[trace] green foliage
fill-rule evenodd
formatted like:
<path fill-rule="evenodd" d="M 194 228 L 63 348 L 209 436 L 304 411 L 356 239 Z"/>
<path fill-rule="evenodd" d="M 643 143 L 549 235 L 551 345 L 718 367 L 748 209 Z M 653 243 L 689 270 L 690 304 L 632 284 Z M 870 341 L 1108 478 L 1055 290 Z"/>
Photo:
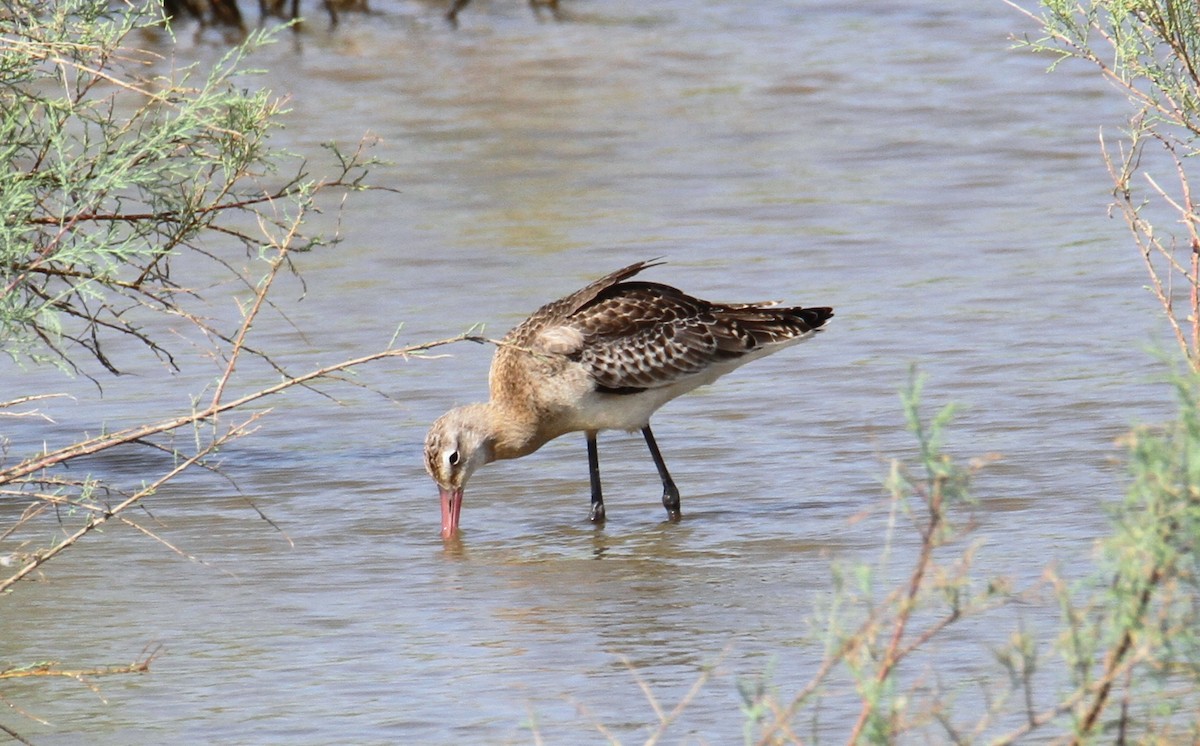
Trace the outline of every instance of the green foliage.
<path fill-rule="evenodd" d="M 1123 504 L 1113 508 L 1113 534 L 1104 542 L 1103 592 L 1080 605 L 1077 594 L 1053 576 L 1065 626 L 1058 645 L 1076 688 L 1057 708 L 1072 717 L 1074 742 L 1094 741 L 1112 731 L 1123 741 L 1156 742 L 1196 741 L 1200 727 L 1194 708 L 1199 695 L 1197 543 L 1200 538 L 1200 284 L 1200 218 L 1190 184 L 1194 157 L 1200 153 L 1200 8 L 1193 0 L 1043 0 L 1042 38 L 1023 41 L 1033 51 L 1090 63 L 1124 92 L 1134 107 L 1123 140 L 1104 150 L 1120 211 L 1124 215 L 1148 272 L 1151 287 L 1192 370 L 1175 382 L 1181 408 L 1177 420 L 1162 428 L 1139 428 L 1129 438 L 1130 489 Z M 1173 211 L 1176 219 L 1164 222 L 1154 209 Z"/>
<path fill-rule="evenodd" d="M 1200 57 L 1200 6 L 1189 0 L 1095 0 L 1087 4 L 1072 0 L 1044 0 L 1041 22 L 1047 36 L 1027 43 L 1035 50 L 1052 53 L 1060 59 L 1079 58 L 1096 65 L 1121 84 L 1133 99 L 1148 109 L 1155 122 L 1186 129 L 1192 137 L 1200 134 L 1200 96 L 1198 92 Z"/>
<path fill-rule="evenodd" d="M 1104 594 L 1081 605 L 1061 580 L 1055 583 L 1065 625 L 1059 648 L 1076 688 L 1060 709 L 1072 715 L 1075 742 L 1094 741 L 1107 731 L 1119 732 L 1121 740 L 1159 742 L 1198 737 L 1195 703 L 1199 697 L 1197 545 L 1200 536 L 1200 302 L 1200 212 L 1191 190 L 1191 170 L 1200 146 L 1200 6 L 1192 0 L 1043 0 L 1044 14 L 1037 19 L 1045 35 L 1024 45 L 1036 51 L 1090 63 L 1124 92 L 1133 106 L 1124 140 L 1105 150 L 1117 202 L 1142 256 L 1155 294 L 1192 372 L 1175 382 L 1181 408 L 1177 420 L 1163 428 L 1139 428 L 1129 437 L 1130 488 L 1124 504 L 1113 508 L 1113 532 L 1104 544 Z M 1166 223 L 1153 216 L 1155 207 L 1173 211 L 1177 219 Z"/>
<path fill-rule="evenodd" d="M 963 537 L 951 528 L 953 514 L 969 501 L 969 475 L 942 452 L 942 436 L 954 410 L 947 406 L 926 423 L 918 412 L 922 381 L 914 376 L 902 398 L 908 425 L 918 442 L 919 466 L 913 469 L 894 461 L 887 484 L 894 507 L 880 564 L 835 569 L 832 600 L 817 626 L 826 629 L 825 657 L 813 679 L 789 704 L 772 706 L 773 720 L 762 727 L 758 744 L 799 743 L 792 722 L 816 704 L 839 665 L 850 672 L 861 713 L 848 741 L 852 743 L 892 743 L 935 723 L 952 743 L 1013 744 L 1037 736 L 1067 743 L 1200 743 L 1200 397 L 1200 207 L 1191 195 L 1189 171 L 1200 150 L 1200 6 L 1192 0 L 1043 0 L 1043 15 L 1026 14 L 1038 22 L 1044 35 L 1022 45 L 1055 58 L 1051 69 L 1068 60 L 1086 60 L 1124 91 L 1134 107 L 1124 141 L 1105 151 L 1117 198 L 1148 271 L 1152 288 L 1192 370 L 1174 381 L 1180 409 L 1173 423 L 1133 430 L 1128 439 L 1129 486 L 1124 502 L 1110 507 L 1112 526 L 1094 570 L 1072 586 L 1051 566 L 1043 574 L 1059 610 L 1061 628 L 1049 639 L 1043 629 L 1022 624 L 991 652 L 1004 677 L 985 684 L 985 706 L 965 721 L 947 696 L 913 683 L 912 662 L 952 621 L 986 614 L 1015 596 L 1002 578 L 981 586 L 968 576 L 976 548 L 964 549 L 956 562 L 946 563 L 944 547 Z M 894 543 L 898 515 L 910 519 L 921 539 L 908 580 L 884 591 L 887 563 L 901 551 Z M 1155 206 L 1173 211 L 1183 227 L 1177 234 L 1147 217 Z M 1171 191 L 1147 169 L 1165 166 L 1177 187 Z M 1038 689 L 1039 672 L 1061 685 Z M 1041 597 L 1034 589 L 1018 597 L 1032 603 Z M 754 725 L 762 720 L 760 709 L 754 710 Z"/>
<path fill-rule="evenodd" d="M 780 703 L 766 684 L 739 685 L 747 730 L 758 744 L 802 743 L 793 729 L 794 721 L 808 718 L 815 734 L 818 714 L 829 700 L 838 699 L 837 710 L 846 707 L 847 687 L 834 684 L 840 674 L 848 677 L 859 714 L 849 734 L 848 743 L 889 744 L 937 722 L 959 737 L 949 719 L 947 703 L 915 674 L 936 638 L 961 621 L 984 614 L 1011 600 L 1010 584 L 1001 578 L 982 583 L 971 575 L 979 545 L 967 541 L 973 524 L 954 525 L 959 513 L 972 504 L 970 479 L 983 460 L 964 466 L 943 451 L 946 431 L 957 407 L 944 406 L 931 417 L 922 416 L 921 401 L 924 380 L 914 369 L 901 399 L 908 428 L 916 440 L 915 464 L 894 459 L 885 486 L 889 498 L 883 550 L 876 562 L 834 567 L 831 592 L 814 617 L 814 627 L 823 641 L 823 659 L 809 683 L 786 704 Z"/>
<path fill-rule="evenodd" d="M 919 408 L 925 379 L 913 368 L 901 400 L 908 429 L 916 438 L 919 467 L 915 470 L 895 459 L 885 485 L 891 495 L 892 510 L 887 543 L 890 548 L 898 516 L 908 519 L 920 538 L 918 557 L 906 583 L 896 587 L 880 600 L 873 578 L 885 577 L 892 550 L 885 551 L 882 565 L 873 571 L 861 566 L 858 572 L 860 590 L 869 598 L 867 623 L 858 627 L 861 638 L 849 645 L 845 662 L 854 678 L 861 700 L 860 716 L 851 736 L 851 742 L 890 744 L 911 725 L 914 696 L 897 680 L 902 662 L 927 641 L 968 614 L 980 613 L 994 602 L 987 593 L 978 596 L 972 589 L 969 573 L 975 549 L 970 546 L 958 555 L 943 559 L 938 549 L 963 537 L 949 522 L 951 507 L 971 503 L 969 488 L 971 470 L 959 465 L 943 451 L 945 431 L 956 411 L 954 404 L 944 406 L 926 421 Z M 919 619 L 926 626 L 915 633 L 913 627 Z"/>
<path fill-rule="evenodd" d="M 1020 43 L 1032 51 L 1052 55 L 1056 60 L 1052 68 L 1067 60 L 1081 60 L 1091 65 L 1126 94 L 1133 108 L 1122 140 L 1105 147 L 1104 154 L 1115 189 L 1116 207 L 1125 218 L 1150 277 L 1150 288 L 1162 307 L 1178 345 L 1195 370 L 1200 370 L 1200 215 L 1190 185 L 1194 158 L 1200 151 L 1200 5 L 1193 0 L 1044 0 L 1042 16 L 1026 13 L 1040 25 L 1043 36 Z M 1149 216 L 1155 209 L 1175 213 L 1173 221 Z"/>
<path fill-rule="evenodd" d="M 1138 428 L 1128 437 L 1129 488 L 1124 502 L 1110 507 L 1113 525 L 1094 570 L 1072 587 L 1050 566 L 1044 572 L 1051 596 L 1037 587 L 1015 594 L 1004 577 L 981 582 L 975 573 L 978 543 L 947 553 L 969 535 L 969 528 L 952 528 L 955 516 L 971 503 L 968 488 L 978 461 L 965 468 L 947 456 L 941 445 L 954 408 L 946 406 L 927 419 L 919 413 L 923 379 L 914 375 L 902 397 L 907 422 L 918 443 L 915 465 L 893 462 L 887 484 L 891 503 L 885 546 L 877 563 L 834 568 L 831 595 L 813 625 L 824 638 L 824 657 L 811 681 L 787 703 L 780 703 L 766 677 L 738 682 L 748 741 L 762 745 L 806 743 L 795 733 L 796 722 L 809 719 L 816 740 L 818 714 L 834 700 L 839 711 L 852 690 L 859 713 L 847 743 L 891 744 L 918 737 L 960 743 L 1014 744 L 1033 736 L 1071 743 L 1195 743 L 1200 737 L 1200 574 L 1200 374 L 1187 374 L 1174 383 L 1181 403 L 1177 420 L 1165 426 Z M 1022 622 L 989 652 L 999 671 L 979 670 L 984 704 L 956 710 L 955 703 L 968 681 L 939 682 L 933 656 L 937 641 L 949 627 L 973 618 L 998 631 L 989 617 L 1016 599 L 1026 608 L 1057 601 L 1062 626 L 1056 630 Z M 914 548 L 897 537 L 905 518 L 920 539 Z M 906 579 L 897 582 L 892 564 L 899 557 L 912 557 Z M 1061 686 L 1039 688 L 1039 673 Z M 851 688 L 836 681 L 839 670 L 847 673 Z"/>
<path fill-rule="evenodd" d="M 206 367 L 215 360 L 224 370 L 193 395 L 190 411 L 160 420 L 53 445 L 22 457 L 0 436 L 0 487 L 8 501 L 30 500 L 0 531 L 0 565 L 20 568 L 0 582 L 0 594 L 111 519 L 134 525 L 122 513 L 192 466 L 204 464 L 222 445 L 250 432 L 261 413 L 246 413 L 252 403 L 295 386 L 309 386 L 371 360 L 416 353 L 428 346 L 390 349 L 293 375 L 248 338 L 263 308 L 276 308 L 268 296 L 278 274 L 291 266 L 291 257 L 326 240 L 305 234 L 305 220 L 323 191 L 363 189 L 366 162 L 362 149 L 344 154 L 331 147 L 334 162 L 323 178 L 310 177 L 304 162 L 271 146 L 270 137 L 284 112 L 269 92 L 255 89 L 244 69 L 248 52 L 269 40 L 270 33 L 256 34 L 207 69 L 174 70 L 154 54 L 127 46 L 132 33 L 164 23 L 156 6 L 110 5 L 109 0 L 12 0 L 0 12 L 0 332 L 0 348 L 13 359 L 49 362 L 87 373 L 88 355 L 112 372 L 118 371 L 106 350 L 115 340 L 134 340 L 175 367 L 166 339 L 195 348 Z M 130 444 L 162 455 L 161 469 L 148 468 L 138 487 L 72 468 L 74 461 Z M 236 373 L 241 355 L 255 356 L 281 374 L 279 383 L 248 392 Z M 220 319 L 197 293 L 198 286 L 216 293 L 240 292 L 240 319 Z M 34 406 L 52 396 L 36 394 L 0 403 L 0 414 L 44 417 Z M 175 437 L 189 427 L 192 437 Z"/>
<path fill-rule="evenodd" d="M 1095 690 L 1090 706 L 1079 713 L 1080 731 L 1090 732 L 1101 719 L 1094 713 L 1120 690 L 1125 699 L 1138 701 L 1141 707 L 1131 715 L 1122 714 L 1121 726 L 1159 735 L 1173 733 L 1181 715 L 1192 716 L 1200 689 L 1200 586 L 1197 579 L 1200 522 L 1200 378 L 1194 375 L 1175 381 L 1180 404 L 1178 419 L 1163 428 L 1139 428 L 1129 438 L 1131 483 L 1125 502 L 1114 510 L 1114 531 L 1104 544 L 1104 556 L 1111 579 L 1104 614 L 1097 625 L 1105 655 L 1103 666 L 1095 671 L 1081 667 L 1081 683 Z"/>
<path fill-rule="evenodd" d="M 80 345 L 110 372 L 118 370 L 105 351 L 106 343 L 121 335 L 135 338 L 173 366 L 175 361 L 162 339 L 146 328 L 146 318 L 155 314 L 181 315 L 203 327 L 184 305 L 194 290 L 171 276 L 172 260 L 188 251 L 218 271 L 251 288 L 256 282 L 235 270 L 224 247 L 238 246 L 251 257 L 285 237 L 292 251 L 307 249 L 320 239 L 297 236 L 295 221 L 319 189 L 332 183 L 356 187 L 361 163 L 344 159 L 342 174 L 329 182 L 311 181 L 298 161 L 290 178 L 277 175 L 288 157 L 269 148 L 269 134 L 277 126 L 282 105 L 269 92 L 255 89 L 243 69 L 248 51 L 270 40 L 270 33 L 255 33 L 210 69 L 168 70 L 156 56 L 125 45 L 132 31 L 164 23 L 154 6 L 110 6 L 109 0 L 17 0 L 0 13 L 0 343 L 7 355 L 79 368 L 71 343 Z"/>

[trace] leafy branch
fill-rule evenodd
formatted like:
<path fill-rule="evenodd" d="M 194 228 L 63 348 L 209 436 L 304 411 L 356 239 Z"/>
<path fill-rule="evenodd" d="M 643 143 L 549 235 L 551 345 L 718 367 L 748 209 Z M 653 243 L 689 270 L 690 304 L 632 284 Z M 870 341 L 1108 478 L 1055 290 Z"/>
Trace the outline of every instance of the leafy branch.
<path fill-rule="evenodd" d="M 106 350 L 118 336 L 134 339 L 174 370 L 179 365 L 168 343 L 153 331 L 155 316 L 185 317 L 203 334 L 213 334 L 189 303 L 198 293 L 174 279 L 170 265 L 184 253 L 201 257 L 210 269 L 252 290 L 254 270 L 238 267 L 211 243 L 214 238 L 232 239 L 252 261 L 271 240 L 262 233 L 294 230 L 292 252 L 310 250 L 338 239 L 302 232 L 293 217 L 309 213 L 324 193 L 368 190 L 366 139 L 351 154 L 330 147 L 336 171 L 319 179 L 309 176 L 310 165 L 269 146 L 286 102 L 244 83 L 246 58 L 253 50 L 273 40 L 275 31 L 256 31 L 202 76 L 197 67 L 148 75 L 162 64 L 156 55 L 124 45 L 132 31 L 164 23 L 148 9 L 118 8 L 103 0 L 15 0 L 10 13 L 0 14 L 0 75 L 9 83 L 0 91 L 0 287 L 0 348 L 10 356 L 88 373 L 72 350 L 80 347 L 105 370 L 117 374 L 124 366 Z"/>
<path fill-rule="evenodd" d="M 1019 46 L 1054 57 L 1052 69 L 1067 60 L 1082 60 L 1095 68 L 1127 97 L 1133 108 L 1122 140 L 1111 147 L 1101 135 L 1101 150 L 1114 187 L 1115 205 L 1129 227 L 1150 279 L 1150 288 L 1162 308 L 1176 342 L 1195 370 L 1200 370 L 1200 214 L 1191 190 L 1188 165 L 1200 149 L 1200 6 L 1190 0 L 1097 0 L 1087 4 L 1073 0 L 1043 0 L 1041 16 L 1004 0 L 1040 27 L 1042 37 L 1020 39 Z M 1172 210 L 1183 232 L 1174 232 L 1146 215 L 1154 207 Z M 1157 166 L 1170 169 L 1177 188 L 1172 194 L 1150 171 Z"/>

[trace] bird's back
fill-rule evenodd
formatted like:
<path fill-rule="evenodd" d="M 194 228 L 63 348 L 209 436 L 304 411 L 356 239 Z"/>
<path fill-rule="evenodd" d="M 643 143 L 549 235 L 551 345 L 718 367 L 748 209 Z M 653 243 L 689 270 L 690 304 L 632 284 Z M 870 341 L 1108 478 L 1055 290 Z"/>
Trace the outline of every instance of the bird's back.
<path fill-rule="evenodd" d="M 651 411 L 681 393 L 711 381 L 742 364 L 812 336 L 833 314 L 830 308 L 778 307 L 772 304 L 718 304 L 699 299 L 660 283 L 627 280 L 653 263 L 639 262 L 610 274 L 565 298 L 546 304 L 506 335 L 492 363 L 492 398 L 554 409 L 579 405 L 619 407 L 605 397 L 641 397 L 645 405 L 633 409 Z"/>
<path fill-rule="evenodd" d="M 829 308 L 781 308 L 766 304 L 718 304 L 696 298 L 668 285 L 638 281 L 621 283 L 605 290 L 567 321 L 582 332 L 584 340 L 577 354 L 603 393 L 625 394 L 671 386 L 689 378 L 726 368 L 731 369 L 747 361 L 813 335 L 833 313 Z"/>
<path fill-rule="evenodd" d="M 528 349 L 537 349 L 544 343 L 538 338 L 545 330 L 566 324 L 571 324 L 573 317 L 604 293 L 626 279 L 635 275 L 648 267 L 656 266 L 660 263 L 642 261 L 613 272 L 593 282 L 572 294 L 546 304 L 533 313 L 519 325 L 508 332 L 502 341 L 515 347 L 522 347 Z"/>

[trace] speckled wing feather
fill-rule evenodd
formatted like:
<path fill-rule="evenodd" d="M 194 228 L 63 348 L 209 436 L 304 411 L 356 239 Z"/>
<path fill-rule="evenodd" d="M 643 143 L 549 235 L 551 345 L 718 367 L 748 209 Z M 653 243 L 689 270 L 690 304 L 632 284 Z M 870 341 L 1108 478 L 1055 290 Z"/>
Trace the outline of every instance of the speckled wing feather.
<path fill-rule="evenodd" d="M 607 275 L 570 295 L 542 306 L 519 325 L 508 332 L 503 341 L 519 347 L 534 348 L 540 347 L 538 338 L 546 329 L 561 325 L 574 313 L 593 300 L 604 291 L 648 268 L 658 265 L 662 263 L 651 260 L 637 262 Z"/>
<path fill-rule="evenodd" d="M 701 374 L 716 362 L 730 361 L 768 346 L 804 337 L 819 329 L 833 313 L 829 308 L 778 308 L 775 302 L 744 304 L 717 304 L 692 297 L 675 288 L 657 283 L 626 280 L 659 262 L 643 261 L 624 267 L 563 298 L 544 305 L 506 335 L 497 354 L 497 362 L 527 349 L 564 357 L 582 364 L 602 392 L 625 394 L 669 386 L 690 376 Z"/>
<path fill-rule="evenodd" d="M 733 360 L 769 345 L 778 344 L 809 335 L 823 325 L 833 312 L 827 308 L 773 308 L 766 304 L 721 305 L 695 298 L 669 286 L 646 282 L 628 282 L 606 286 L 568 316 L 565 325 L 582 333 L 582 342 L 573 356 L 586 366 L 601 391 L 622 394 L 669 386 L 685 378 L 701 373 L 715 363 Z"/>

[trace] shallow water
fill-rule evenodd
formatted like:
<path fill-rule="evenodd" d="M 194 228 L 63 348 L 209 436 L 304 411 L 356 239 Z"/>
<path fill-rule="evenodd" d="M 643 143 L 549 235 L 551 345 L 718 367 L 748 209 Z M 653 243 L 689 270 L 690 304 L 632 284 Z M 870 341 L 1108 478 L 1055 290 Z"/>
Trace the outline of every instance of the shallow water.
<path fill-rule="evenodd" d="M 281 400 L 259 434 L 228 449 L 223 464 L 238 484 L 197 474 L 149 502 L 162 535 L 201 562 L 187 562 L 150 540 L 93 538 L 47 566 L 41 581 L 20 586 L 0 617 L 0 661 L 62 660 L 73 666 L 134 659 L 147 644 L 165 647 L 149 675 L 98 681 L 101 697 L 74 682 L 7 686 L 3 697 L 51 723 L 43 726 L 11 713 L 1 721 L 40 744 L 223 743 L 570 743 L 645 740 L 657 719 L 639 681 L 669 710 L 714 663 L 714 675 L 667 733 L 667 742 L 736 743 L 743 730 L 735 681 L 768 672 L 782 697 L 803 687 L 824 651 L 807 619 L 831 597 L 830 563 L 875 557 L 882 541 L 881 481 L 889 458 L 913 454 L 896 395 L 914 362 L 928 375 L 927 406 L 963 402 L 948 444 L 960 456 L 1002 455 L 976 482 L 983 572 L 1033 580 L 1046 562 L 1080 565 L 1106 526 L 1100 504 L 1121 495 L 1118 437 L 1132 424 L 1166 417 L 1172 400 L 1147 349 L 1163 331 L 1123 224 L 1105 217 L 1110 186 L 1098 152 L 1097 127 L 1119 127 L 1123 102 L 1081 68 L 1045 75 L 1046 61 L 1009 48 L 1028 22 L 1003 3 L 862 3 L 564 2 L 564 19 L 537 18 L 521 1 L 475 2 L 452 31 L 431 3 L 388 3 L 329 32 L 318 25 L 257 55 L 268 87 L 292 96 L 284 146 L 316 156 L 319 143 L 379 137 L 373 182 L 400 189 L 354 196 L 342 216 L 343 244 L 299 259 L 308 293 L 287 311 L 306 338 L 278 320 L 256 331 L 291 360 L 328 362 L 382 348 L 401 322 L 404 343 L 450 336 L 480 322 L 496 337 L 536 307 L 628 262 L 663 255 L 670 263 L 645 275 L 717 301 L 782 300 L 837 308 L 828 332 L 663 408 L 654 429 L 684 497 L 683 523 L 664 525 L 656 474 L 638 435 L 601 436 L 609 521 L 602 530 L 588 526 L 584 438 L 564 437 L 531 457 L 480 471 L 466 495 L 462 546 L 442 546 L 434 488 L 420 465 L 424 428 L 447 407 L 484 397 L 490 349 L 463 344 L 449 358 L 380 365 L 362 374 L 396 401 L 354 389 L 336 391 L 344 406 L 301 394 Z M 64 442 L 77 427 L 118 426 L 185 407 L 204 378 L 172 377 L 132 357 L 135 375 L 96 388 L 6 366 L 7 394 L 69 389 L 78 399 L 46 405 L 57 424 L 2 423 L 15 451 Z M 953 632 L 938 650 L 939 671 L 971 680 L 990 658 L 978 635 Z M 95 461 L 95 470 L 137 483 L 149 457 L 135 451 Z M 852 712 L 834 699 L 822 713 L 822 728 L 843 735 Z M 220 45 L 184 38 L 180 57 L 215 58 Z M 277 532 L 259 518 L 250 501 L 281 527 Z"/>

